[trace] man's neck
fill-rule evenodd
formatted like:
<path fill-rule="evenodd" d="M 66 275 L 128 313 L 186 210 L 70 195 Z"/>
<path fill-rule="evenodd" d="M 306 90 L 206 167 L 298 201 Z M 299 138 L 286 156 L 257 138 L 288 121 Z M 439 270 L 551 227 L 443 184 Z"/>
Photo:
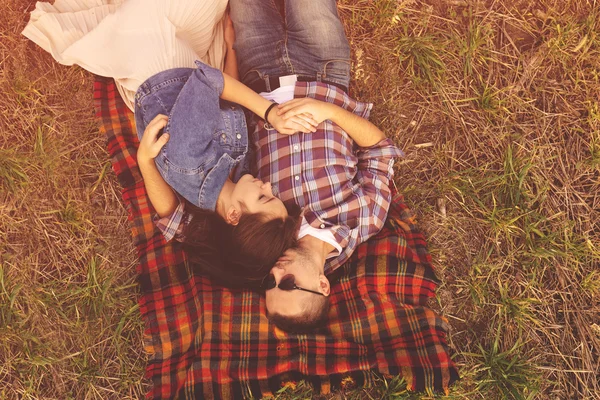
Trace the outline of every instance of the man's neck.
<path fill-rule="evenodd" d="M 299 245 L 304 248 L 311 252 L 313 252 L 321 257 L 321 261 L 323 261 L 318 264 L 321 266 L 321 272 L 325 271 L 324 270 L 324 264 L 327 257 L 335 248 L 330 244 L 317 238 L 310 235 L 306 235 L 299 240 Z"/>

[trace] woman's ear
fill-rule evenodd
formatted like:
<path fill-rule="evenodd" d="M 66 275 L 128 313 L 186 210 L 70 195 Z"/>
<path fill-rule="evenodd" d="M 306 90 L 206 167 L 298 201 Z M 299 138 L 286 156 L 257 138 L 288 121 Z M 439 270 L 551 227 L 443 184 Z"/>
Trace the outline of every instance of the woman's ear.
<path fill-rule="evenodd" d="M 234 226 L 238 225 L 241 215 L 241 211 L 234 206 L 230 206 L 226 214 L 226 218 L 225 218 L 227 223 Z"/>
<path fill-rule="evenodd" d="M 323 295 L 328 296 L 329 296 L 330 292 L 330 283 L 328 279 L 325 275 L 321 274 L 319 276 L 319 290 Z"/>

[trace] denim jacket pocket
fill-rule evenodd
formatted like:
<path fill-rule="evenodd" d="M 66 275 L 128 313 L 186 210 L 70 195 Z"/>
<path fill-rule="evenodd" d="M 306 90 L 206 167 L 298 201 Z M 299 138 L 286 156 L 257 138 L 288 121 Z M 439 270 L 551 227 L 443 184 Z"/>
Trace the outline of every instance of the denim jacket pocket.
<path fill-rule="evenodd" d="M 213 140 L 219 144 L 219 146 L 225 149 L 230 148 L 233 146 L 232 139 L 227 133 L 225 130 L 219 129 L 218 128 L 213 135 Z"/>
<path fill-rule="evenodd" d="M 215 133 L 214 140 L 219 146 L 222 151 L 221 155 L 222 154 L 228 154 L 231 158 L 236 159 L 246 154 L 248 149 L 246 144 L 240 143 L 240 139 L 232 137 L 229 135 L 224 131 L 220 130 Z"/>
<path fill-rule="evenodd" d="M 202 163 L 196 168 L 186 168 L 178 166 L 176 163 L 170 160 L 166 156 L 164 159 L 165 166 L 169 174 L 175 173 L 182 175 L 200 175 L 202 178 L 205 174 L 206 166 L 214 162 L 214 156 L 204 159 Z"/>

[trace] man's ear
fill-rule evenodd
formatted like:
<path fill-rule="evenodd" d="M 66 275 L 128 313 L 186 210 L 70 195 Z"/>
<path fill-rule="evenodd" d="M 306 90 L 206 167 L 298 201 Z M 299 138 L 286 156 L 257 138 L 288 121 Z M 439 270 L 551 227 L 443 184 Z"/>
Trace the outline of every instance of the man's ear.
<path fill-rule="evenodd" d="M 230 206 L 226 214 L 226 218 L 225 218 L 227 223 L 234 226 L 238 225 L 241 215 L 241 211 L 234 206 Z"/>
<path fill-rule="evenodd" d="M 330 283 L 328 279 L 325 275 L 321 274 L 319 276 L 319 290 L 323 295 L 328 296 L 329 296 L 330 292 Z"/>

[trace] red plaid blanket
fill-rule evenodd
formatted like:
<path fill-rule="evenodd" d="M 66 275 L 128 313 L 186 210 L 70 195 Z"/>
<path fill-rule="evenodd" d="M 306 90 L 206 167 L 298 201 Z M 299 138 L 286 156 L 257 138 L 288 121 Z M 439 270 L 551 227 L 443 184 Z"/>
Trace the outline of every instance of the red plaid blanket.
<path fill-rule="evenodd" d="M 94 90 L 96 112 L 101 121 L 101 131 L 106 134 L 113 167 L 122 186 L 123 201 L 127 209 L 139 258 L 140 309 L 145 323 L 146 348 L 149 358 L 146 374 L 153 384 L 148 398 L 258 398 L 276 392 L 285 382 L 304 379 L 312 383 L 317 392 L 326 393 L 349 381 L 359 385 L 369 385 L 375 374 L 404 377 L 412 390 L 432 392 L 447 389 L 459 376 L 449 355 L 446 340 L 446 321 L 425 305 L 437 286 L 424 238 L 417 230 L 401 195 L 395 195 L 385 227 L 378 235 L 359 247 L 348 262 L 336 271 L 331 290 L 330 323 L 323 333 L 306 335 L 288 334 L 269 324 L 265 316 L 263 299 L 254 292 L 229 290 L 218 286 L 193 271 L 186 263 L 178 242 L 166 243 L 152 222 L 153 210 L 146 194 L 135 156 L 138 144 L 133 117 L 122 101 L 112 79 L 96 78 Z"/>

